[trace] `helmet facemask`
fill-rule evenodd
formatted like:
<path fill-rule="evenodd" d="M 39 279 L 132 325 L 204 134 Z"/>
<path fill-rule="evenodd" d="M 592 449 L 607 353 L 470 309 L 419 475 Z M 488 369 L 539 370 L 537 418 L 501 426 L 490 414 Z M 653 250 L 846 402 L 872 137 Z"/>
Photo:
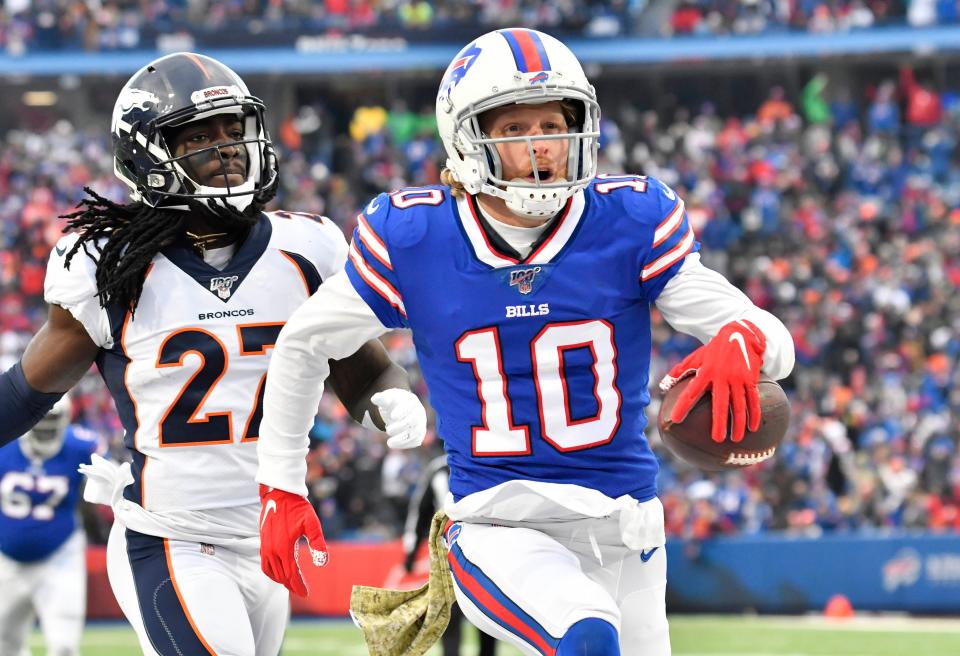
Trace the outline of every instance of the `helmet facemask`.
<path fill-rule="evenodd" d="M 146 127 L 145 131 L 148 150 L 155 160 L 155 166 L 147 176 L 146 182 L 151 192 L 143 195 L 145 201 L 148 196 L 156 198 L 156 204 L 168 207 L 186 206 L 188 200 L 196 200 L 213 210 L 231 208 L 237 212 L 243 212 L 259 194 L 277 184 L 274 148 L 263 130 L 262 104 L 257 100 L 253 103 L 236 101 L 218 109 L 191 116 L 189 121 L 178 122 L 176 114 L 172 114 Z M 242 140 L 218 144 L 177 156 L 173 153 L 167 137 L 171 128 L 176 128 L 220 114 L 240 113 L 244 135 Z M 191 178 L 189 161 L 196 161 L 212 154 L 219 158 L 222 169 L 226 173 L 225 159 L 219 149 L 226 147 L 242 147 L 247 150 L 245 181 L 241 185 L 206 186 Z M 273 171 L 272 179 L 262 180 L 263 171 Z"/>

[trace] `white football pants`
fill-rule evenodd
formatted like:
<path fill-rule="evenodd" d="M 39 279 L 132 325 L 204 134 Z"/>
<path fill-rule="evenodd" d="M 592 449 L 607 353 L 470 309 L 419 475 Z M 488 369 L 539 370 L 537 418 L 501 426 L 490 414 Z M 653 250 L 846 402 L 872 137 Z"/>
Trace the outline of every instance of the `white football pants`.
<path fill-rule="evenodd" d="M 665 604 L 666 576 L 666 556 L 664 547 L 645 552 L 632 551 L 620 543 L 618 523 L 594 519 L 571 522 L 532 523 L 519 527 L 457 522 L 447 530 L 448 541 L 452 541 L 448 562 L 454 577 L 456 598 L 466 617 L 481 630 L 515 646 L 528 656 L 551 654 L 572 624 L 591 617 L 607 621 L 619 631 L 621 656 L 669 656 L 671 652 Z"/>
<path fill-rule="evenodd" d="M 143 653 L 150 656 L 195 656 L 211 654 L 218 656 L 278 656 L 289 617 L 289 592 L 262 573 L 258 554 L 243 555 L 225 547 L 148 536 L 125 528 L 115 521 L 108 541 L 107 566 L 110 583 L 118 603 L 137 634 Z"/>
<path fill-rule="evenodd" d="M 86 564 L 85 555 L 86 539 L 80 528 L 60 547 L 46 559 L 32 563 L 22 563 L 0 554 L 0 654 L 15 656 L 25 649 L 27 637 L 33 626 L 35 617 L 39 618 L 46 645 L 47 654 L 51 656 L 78 656 L 86 609 Z"/>

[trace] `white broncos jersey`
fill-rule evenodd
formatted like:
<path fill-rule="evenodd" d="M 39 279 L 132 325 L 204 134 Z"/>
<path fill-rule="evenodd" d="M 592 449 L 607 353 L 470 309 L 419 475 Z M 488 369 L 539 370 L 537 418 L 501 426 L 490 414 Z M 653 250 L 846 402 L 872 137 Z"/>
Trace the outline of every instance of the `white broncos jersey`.
<path fill-rule="evenodd" d="M 115 400 L 125 431 L 126 444 L 133 454 L 133 484 L 124 489 L 124 497 L 153 513 L 218 510 L 258 504 L 256 441 L 258 437 L 265 378 L 273 346 L 284 323 L 301 303 L 344 264 L 348 248 L 340 228 L 325 218 L 296 213 L 278 212 L 264 214 L 223 270 L 212 267 L 187 246 L 169 246 L 156 255 L 147 272 L 138 307 L 133 314 L 118 307 L 101 308 L 96 293 L 95 262 L 79 251 L 66 270 L 64 257 L 78 237 L 70 234 L 59 241 L 49 260 L 45 288 L 46 302 L 67 308 L 101 348 L 96 363 Z"/>

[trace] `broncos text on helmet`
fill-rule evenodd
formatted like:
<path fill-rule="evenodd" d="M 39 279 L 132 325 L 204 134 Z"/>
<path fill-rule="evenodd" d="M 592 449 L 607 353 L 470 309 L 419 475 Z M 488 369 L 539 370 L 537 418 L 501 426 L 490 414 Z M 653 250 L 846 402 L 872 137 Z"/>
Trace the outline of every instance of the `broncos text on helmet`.
<path fill-rule="evenodd" d="M 245 83 L 233 70 L 214 59 L 198 54 L 178 52 L 160 58 L 146 65 L 133 75 L 120 91 L 114 107 L 111 125 L 115 159 L 114 168 L 116 176 L 131 188 L 131 198 L 153 207 L 185 208 L 187 199 L 199 200 L 215 211 L 222 208 L 243 212 L 254 201 L 265 203 L 271 198 L 278 183 L 278 172 L 275 152 L 264 122 L 264 105 L 258 98 L 251 96 Z M 242 144 L 248 155 L 245 181 L 238 185 L 222 187 L 203 186 L 191 178 L 183 162 L 185 156 L 175 157 L 165 135 L 170 129 L 220 114 L 234 114 L 242 121 L 243 139 L 229 144 L 215 145 L 206 150 L 223 161 L 218 149 L 226 145 Z M 187 156 L 192 157 L 204 151 L 194 151 Z"/>
<path fill-rule="evenodd" d="M 508 208 L 516 214 L 531 217 L 546 217 L 557 213 L 574 193 L 587 185 L 596 174 L 600 111 L 593 86 L 589 83 L 577 58 L 563 43 L 551 36 L 534 30 L 515 28 L 494 31 L 481 36 L 461 50 L 446 69 L 435 104 L 438 127 L 447 155 L 447 167 L 470 194 L 485 193 L 504 199 Z M 504 180 L 496 143 L 524 141 L 529 145 L 535 138 L 527 136 L 491 138 L 481 132 L 478 117 L 491 109 L 511 104 L 538 104 L 553 101 L 569 101 L 578 107 L 578 124 L 571 126 L 567 134 L 539 135 L 536 139 L 569 139 L 569 152 L 566 175 L 552 182 Z"/>

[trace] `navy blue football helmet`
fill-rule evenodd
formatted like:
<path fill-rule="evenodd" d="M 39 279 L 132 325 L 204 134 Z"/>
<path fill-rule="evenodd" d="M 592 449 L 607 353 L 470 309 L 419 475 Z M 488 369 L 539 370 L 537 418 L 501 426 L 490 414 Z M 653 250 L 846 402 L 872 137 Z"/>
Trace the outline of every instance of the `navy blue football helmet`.
<path fill-rule="evenodd" d="M 243 80 L 230 68 L 207 56 L 183 52 L 162 57 L 146 65 L 130 78 L 119 94 L 113 112 L 111 127 L 115 157 L 114 168 L 116 176 L 131 188 L 131 198 L 153 207 L 186 208 L 190 198 L 205 204 L 212 210 L 230 209 L 241 213 L 256 202 L 261 206 L 273 197 L 278 183 L 278 167 L 274 149 L 265 125 L 263 102 L 250 94 Z M 209 150 L 223 161 L 219 153 L 220 144 L 179 157 L 172 152 L 166 137 L 172 128 L 220 114 L 235 114 L 242 122 L 244 134 L 242 140 L 225 145 L 243 145 L 247 151 L 247 174 L 243 184 L 223 187 L 204 186 L 191 178 L 183 160 Z"/>

